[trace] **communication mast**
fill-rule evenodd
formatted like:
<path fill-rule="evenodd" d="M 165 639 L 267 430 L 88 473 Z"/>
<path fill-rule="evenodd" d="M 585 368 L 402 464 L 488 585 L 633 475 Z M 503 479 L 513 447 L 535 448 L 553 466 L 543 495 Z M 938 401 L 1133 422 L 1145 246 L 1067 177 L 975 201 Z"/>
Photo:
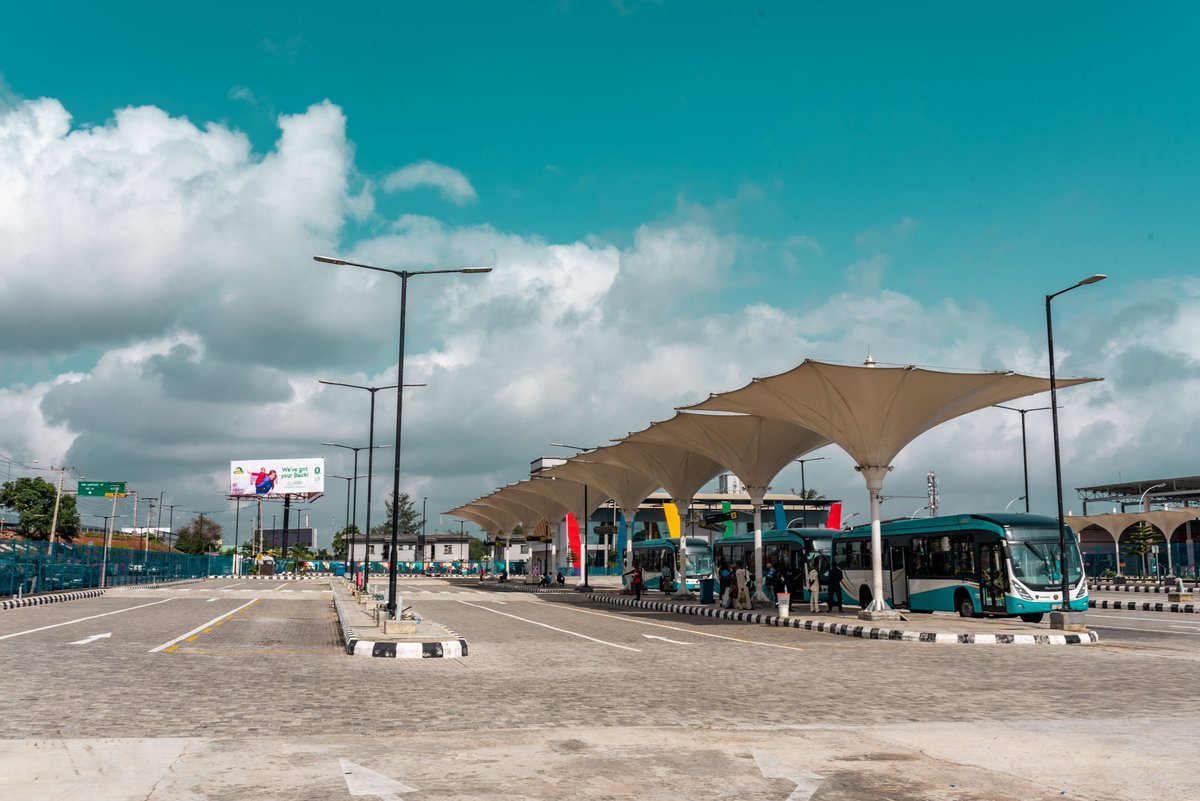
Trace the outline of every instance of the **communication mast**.
<path fill-rule="evenodd" d="M 927 474 L 927 492 L 929 504 L 930 517 L 934 517 L 938 516 L 939 500 L 938 482 L 936 474 L 934 470 L 930 469 Z"/>

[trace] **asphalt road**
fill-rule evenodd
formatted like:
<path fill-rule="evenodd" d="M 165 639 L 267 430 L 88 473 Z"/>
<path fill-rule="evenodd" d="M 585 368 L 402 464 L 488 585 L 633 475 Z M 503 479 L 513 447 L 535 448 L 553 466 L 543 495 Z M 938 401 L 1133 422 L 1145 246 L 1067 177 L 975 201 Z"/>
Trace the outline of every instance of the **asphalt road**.
<path fill-rule="evenodd" d="M 5 672 L 0 760 L 6 799 L 291 799 L 479 797 L 527 798 L 965 799 L 1140 798 L 1189 790 L 1190 722 L 1172 710 L 1195 706 L 1198 692 L 1182 660 L 1196 660 L 1200 616 L 1099 611 L 1088 615 L 1104 639 L 1093 646 L 953 646 L 876 641 L 590 604 L 575 596 L 501 592 L 434 579 L 402 580 L 405 604 L 464 636 L 471 650 L 464 659 L 388 660 L 345 656 L 324 581 L 218 581 L 161 589 L 116 591 L 95 599 L 0 612 L 0 666 Z"/>

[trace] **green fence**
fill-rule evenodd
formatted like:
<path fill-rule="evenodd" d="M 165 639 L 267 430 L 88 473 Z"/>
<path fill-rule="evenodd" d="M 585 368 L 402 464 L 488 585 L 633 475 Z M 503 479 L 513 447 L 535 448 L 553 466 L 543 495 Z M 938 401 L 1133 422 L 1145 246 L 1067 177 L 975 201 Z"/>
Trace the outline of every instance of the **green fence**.
<path fill-rule="evenodd" d="M 80 545 L 58 542 L 52 546 L 46 541 L 0 540 L 0 597 L 46 592 L 100 587 L 103 550 L 102 546 Z M 205 577 L 209 571 L 209 557 L 188 555 L 171 552 L 145 552 L 135 549 L 110 549 L 105 574 L 105 586 L 112 587 Z"/>

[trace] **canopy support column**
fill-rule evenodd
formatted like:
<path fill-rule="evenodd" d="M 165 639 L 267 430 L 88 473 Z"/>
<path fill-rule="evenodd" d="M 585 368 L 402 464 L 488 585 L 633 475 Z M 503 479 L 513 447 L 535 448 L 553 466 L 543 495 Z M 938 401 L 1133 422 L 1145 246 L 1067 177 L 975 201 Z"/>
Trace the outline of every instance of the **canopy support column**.
<path fill-rule="evenodd" d="M 755 588 L 754 601 L 763 601 L 766 605 L 771 605 L 771 598 L 766 594 L 763 579 L 763 555 L 761 513 L 767 487 L 746 487 L 751 499 L 754 530 L 754 572 Z"/>
<path fill-rule="evenodd" d="M 859 612 L 859 619 L 876 620 L 899 619 L 899 613 L 887 606 L 884 596 L 882 555 L 883 551 L 880 516 L 881 493 L 884 477 L 893 468 L 876 466 L 857 466 L 856 470 L 863 474 L 870 494 L 871 517 L 872 597 L 870 604 Z"/>
<path fill-rule="evenodd" d="M 625 547 L 625 552 L 623 556 L 623 573 L 626 573 L 633 569 L 634 559 L 633 544 L 634 524 L 637 508 L 631 509 L 624 509 L 620 512 L 624 515 L 626 528 Z M 632 594 L 632 587 L 628 580 L 623 577 L 623 582 L 626 593 Z"/>

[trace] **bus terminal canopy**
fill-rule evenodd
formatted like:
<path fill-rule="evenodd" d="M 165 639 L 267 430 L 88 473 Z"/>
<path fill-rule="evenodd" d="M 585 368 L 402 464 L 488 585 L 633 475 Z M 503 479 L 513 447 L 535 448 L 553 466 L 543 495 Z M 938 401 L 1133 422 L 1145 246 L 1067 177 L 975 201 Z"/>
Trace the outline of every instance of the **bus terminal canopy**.
<path fill-rule="evenodd" d="M 764 378 L 756 378 L 740 389 L 718 394 L 685 409 L 689 411 L 733 412 L 780 420 L 812 430 L 837 444 L 855 460 L 857 470 L 863 473 L 871 497 L 873 594 L 867 613 L 886 611 L 883 590 L 879 507 L 884 475 L 892 469 L 891 462 L 910 441 L 937 425 L 979 409 L 1050 390 L 1050 379 L 1007 372 L 949 372 L 914 367 L 877 367 L 872 360 L 861 366 L 836 364 L 807 360 L 787 372 Z M 1063 388 L 1102 379 L 1094 378 L 1056 379 L 1056 387 Z"/>

